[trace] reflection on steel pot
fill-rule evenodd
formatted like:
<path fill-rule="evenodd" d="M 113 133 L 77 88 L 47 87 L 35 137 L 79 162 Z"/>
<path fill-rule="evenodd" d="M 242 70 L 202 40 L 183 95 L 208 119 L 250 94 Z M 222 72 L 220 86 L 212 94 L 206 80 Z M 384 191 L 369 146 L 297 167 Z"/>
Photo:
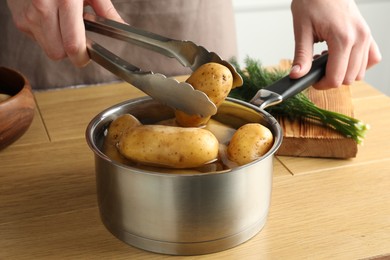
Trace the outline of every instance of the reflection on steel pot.
<path fill-rule="evenodd" d="M 273 156 L 282 142 L 282 135 L 280 126 L 272 116 L 255 106 L 230 98 L 222 104 L 213 118 L 220 122 L 233 124 L 237 127 L 249 122 L 258 122 L 268 127 L 274 135 L 274 145 L 267 154 L 252 163 L 226 171 L 194 174 L 161 173 L 136 168 L 113 161 L 102 152 L 102 146 L 107 129 L 111 121 L 120 115 L 130 113 L 146 124 L 174 117 L 174 110 L 146 97 L 124 102 L 107 109 L 95 117 L 88 126 L 86 134 L 87 141 L 95 156 L 98 203 L 102 221 L 110 232 L 128 244 L 150 251 L 167 254 L 184 255 L 204 254 L 228 249 L 246 241 L 259 232 L 265 224 L 270 204 L 273 166 Z"/>

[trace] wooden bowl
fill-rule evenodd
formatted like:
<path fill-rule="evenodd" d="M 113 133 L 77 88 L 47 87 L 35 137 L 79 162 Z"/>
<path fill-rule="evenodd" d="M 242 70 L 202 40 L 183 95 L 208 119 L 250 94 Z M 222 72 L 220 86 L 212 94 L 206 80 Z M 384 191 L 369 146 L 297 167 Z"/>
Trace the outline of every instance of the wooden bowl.
<path fill-rule="evenodd" d="M 3 97 L 0 101 L 0 150 L 11 144 L 24 134 L 31 124 L 34 116 L 35 102 L 31 87 L 27 79 L 21 73 L 5 67 L 0 67 L 0 93 Z M 3 99 L 6 94 L 9 97 L 4 100 Z"/>

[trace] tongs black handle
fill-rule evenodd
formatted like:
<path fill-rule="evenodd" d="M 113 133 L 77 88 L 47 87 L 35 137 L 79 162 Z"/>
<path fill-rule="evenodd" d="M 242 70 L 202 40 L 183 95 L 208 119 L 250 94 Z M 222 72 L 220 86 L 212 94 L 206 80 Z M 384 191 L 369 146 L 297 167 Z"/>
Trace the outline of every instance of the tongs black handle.
<path fill-rule="evenodd" d="M 310 70 L 306 75 L 302 77 L 297 79 L 293 79 L 288 75 L 268 86 L 259 90 L 256 94 L 249 102 L 258 106 L 263 109 L 269 106 L 275 105 L 301 92 L 312 85 L 320 80 L 325 74 L 327 61 L 328 59 L 328 55 L 327 53 L 313 60 L 312 66 Z"/>

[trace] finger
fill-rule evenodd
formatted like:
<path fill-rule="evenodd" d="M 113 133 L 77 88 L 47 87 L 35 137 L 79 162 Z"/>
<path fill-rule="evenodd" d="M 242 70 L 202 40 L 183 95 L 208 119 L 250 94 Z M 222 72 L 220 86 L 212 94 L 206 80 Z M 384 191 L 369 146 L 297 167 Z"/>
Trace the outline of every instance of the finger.
<path fill-rule="evenodd" d="M 110 0 L 89 0 L 88 2 L 94 10 L 98 16 L 100 16 L 113 20 L 120 22 L 124 22 L 120 15 L 119 14 Z"/>
<path fill-rule="evenodd" d="M 378 46 L 374 39 L 372 38 L 371 37 L 371 42 L 368 56 L 367 69 L 378 63 L 382 60 L 382 56 Z"/>
<path fill-rule="evenodd" d="M 367 65 L 368 54 L 370 46 L 371 40 L 370 32 L 369 27 L 363 24 L 357 28 L 357 30 L 354 35 L 353 40 L 354 44 L 351 50 L 351 52 L 348 66 L 344 80 L 342 84 L 350 85 L 354 81 L 359 78 L 364 77 Z"/>
<path fill-rule="evenodd" d="M 86 39 L 84 26 L 83 19 L 83 4 L 78 0 L 71 0 L 73 1 L 68 1 L 63 5 L 59 7 L 59 15 L 60 27 L 62 38 L 62 43 L 64 47 L 64 51 L 73 64 L 79 67 L 85 66 L 89 61 L 89 56 L 87 52 L 86 45 Z"/>
<path fill-rule="evenodd" d="M 359 73 L 360 74 L 362 69 L 365 71 L 366 66 L 367 62 L 364 62 L 365 57 L 364 57 L 367 52 L 368 48 L 365 48 L 365 46 L 354 46 L 351 51 L 347 69 L 344 77 L 343 84 L 348 85 L 352 84 L 357 78 Z"/>
<path fill-rule="evenodd" d="M 58 19 L 57 10 L 58 10 L 51 0 L 46 1 L 36 1 L 31 4 L 26 11 L 26 18 L 29 25 L 31 34 L 33 37 L 45 52 L 50 59 L 56 60 L 60 59 L 66 56 L 62 46 L 62 42 L 61 35 L 59 31 Z"/>
<path fill-rule="evenodd" d="M 7 3 L 9 9 L 10 9 L 12 16 L 13 21 L 17 29 L 25 33 L 35 40 L 35 39 L 30 29 L 31 24 L 28 20 L 29 18 L 34 20 L 35 17 L 30 17 L 32 16 L 28 13 L 30 9 L 28 3 L 26 2 L 17 1 L 13 0 L 8 0 Z"/>
<path fill-rule="evenodd" d="M 290 78 L 299 78 L 307 74 L 308 71 L 310 70 L 313 58 L 313 46 L 314 42 L 313 35 L 309 30 L 306 30 L 298 25 L 294 27 L 295 41 L 295 48 L 294 57 L 291 70 L 290 71 Z"/>
<path fill-rule="evenodd" d="M 326 75 L 317 83 L 313 85 L 317 89 L 322 89 L 335 88 L 341 86 L 344 80 L 345 76 L 347 70 L 350 57 L 350 53 L 352 48 L 350 45 L 346 44 L 345 45 L 339 42 L 328 41 L 328 46 L 329 50 L 328 51 L 329 55 L 326 67 Z"/>
<path fill-rule="evenodd" d="M 355 80 L 362 80 L 364 79 L 367 68 L 368 59 L 369 53 L 369 51 L 365 51 L 363 54 L 362 60 L 360 66 L 360 68 Z"/>
<path fill-rule="evenodd" d="M 363 80 L 365 76 L 366 70 L 373 66 L 381 61 L 382 57 L 378 47 L 376 43 L 371 36 L 369 50 L 365 52 L 364 51 L 364 56 L 362 62 L 361 67 L 356 79 L 359 80 Z"/>

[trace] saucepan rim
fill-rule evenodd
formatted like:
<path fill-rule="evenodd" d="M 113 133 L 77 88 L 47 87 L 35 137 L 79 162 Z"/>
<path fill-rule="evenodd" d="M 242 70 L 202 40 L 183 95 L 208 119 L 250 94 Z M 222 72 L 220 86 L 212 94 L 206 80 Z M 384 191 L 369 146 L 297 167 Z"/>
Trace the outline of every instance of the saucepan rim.
<path fill-rule="evenodd" d="M 278 122 L 272 115 L 256 106 L 246 102 L 233 98 L 228 97 L 225 102 L 232 102 L 254 110 L 259 113 L 263 114 L 266 120 L 273 129 L 271 129 L 274 135 L 274 143 L 270 150 L 263 156 L 247 164 L 230 169 L 221 171 L 213 171 L 201 173 L 200 172 L 194 173 L 168 173 L 151 171 L 151 170 L 142 169 L 118 162 L 105 155 L 98 146 L 95 140 L 96 131 L 103 127 L 99 124 L 122 107 L 131 103 L 141 103 L 153 101 L 152 97 L 146 96 L 124 101 L 105 109 L 95 116 L 92 119 L 87 126 L 85 134 L 87 143 L 90 148 L 94 153 L 97 156 L 101 159 L 110 163 L 118 167 L 132 171 L 132 173 L 169 176 L 174 177 L 182 177 L 199 176 L 223 174 L 238 172 L 243 168 L 249 167 L 274 155 L 281 145 L 283 138 L 282 129 Z"/>

